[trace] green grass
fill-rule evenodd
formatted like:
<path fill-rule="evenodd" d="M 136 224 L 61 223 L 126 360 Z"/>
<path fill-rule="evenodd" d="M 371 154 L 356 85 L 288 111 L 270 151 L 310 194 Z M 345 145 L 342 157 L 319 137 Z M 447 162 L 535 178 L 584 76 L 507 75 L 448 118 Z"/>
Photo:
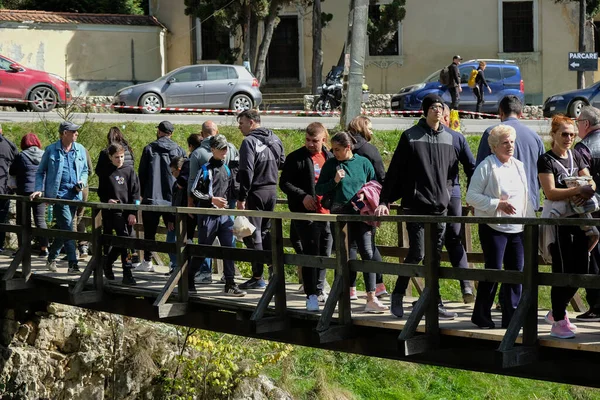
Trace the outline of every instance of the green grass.
<path fill-rule="evenodd" d="M 516 399 L 600 399 L 600 391 L 573 386 L 437 367 L 420 365 L 308 348 L 296 347 L 292 355 L 283 364 L 269 369 L 268 373 L 299 399 Z M 118 124 L 88 122 L 81 127 L 78 141 L 88 149 L 95 165 L 99 152 L 106 146 L 106 134 L 111 126 L 118 125 L 133 148 L 137 165 L 143 146 L 155 139 L 157 125 L 125 122 Z M 57 123 L 41 121 L 36 123 L 3 123 L 4 135 L 18 144 L 22 136 L 29 132 L 37 133 L 44 146 L 58 139 Z M 400 136 L 401 131 L 383 132 L 377 131 L 372 142 L 381 151 L 385 164 L 389 163 Z M 277 134 L 281 138 L 287 154 L 303 145 L 304 133 L 298 130 L 278 130 Z M 172 138 L 187 150 L 186 139 L 189 134 L 199 132 L 202 119 L 198 125 L 178 125 Z M 378 232 L 377 243 L 390 245 L 396 242 L 396 224 L 384 224 Z M 445 280 L 441 285 L 442 296 L 449 300 L 460 300 L 459 282 Z M 219 130 L 238 147 L 243 138 L 236 127 L 223 127 Z M 540 307 L 549 307 L 549 288 L 542 287 L 540 291 Z M 286 267 L 286 280 L 297 283 L 296 267 Z M 469 136 L 467 140 L 475 155 L 479 142 L 479 136 Z M 474 250 L 480 250 L 476 229 L 473 229 Z M 386 276 L 386 285 L 392 288 L 396 277 Z M 249 275 L 249 265 L 241 263 L 240 269 Z M 90 185 L 97 186 L 97 179 L 94 175 L 90 180 Z M 289 223 L 285 221 L 285 233 L 289 234 Z M 285 206 L 278 206 L 277 210 L 285 210 Z M 359 285 L 362 285 L 362 278 L 359 273 Z M 462 176 L 463 192 L 466 186 Z M 284 197 L 280 191 L 279 196 Z"/>

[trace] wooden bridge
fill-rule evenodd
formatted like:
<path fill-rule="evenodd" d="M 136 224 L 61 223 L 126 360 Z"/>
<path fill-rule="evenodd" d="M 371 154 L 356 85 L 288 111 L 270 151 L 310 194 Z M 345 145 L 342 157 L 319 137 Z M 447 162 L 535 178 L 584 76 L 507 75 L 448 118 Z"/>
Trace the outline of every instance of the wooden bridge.
<path fill-rule="evenodd" d="M 600 323 L 578 322 L 577 338 L 569 340 L 551 338 L 544 317 L 547 311 L 538 309 L 539 286 L 560 286 L 600 288 L 600 277 L 594 275 L 556 274 L 539 272 L 538 241 L 538 224 L 589 225 L 590 219 L 567 219 L 443 217 L 443 221 L 467 224 L 488 223 L 523 223 L 525 227 L 525 266 L 523 272 L 449 268 L 435 268 L 431 256 L 434 246 L 435 226 L 440 217 L 395 215 L 380 218 L 360 216 L 309 214 L 122 205 L 44 199 L 40 201 L 89 207 L 91 211 L 91 233 L 79 233 L 31 227 L 31 203 L 26 197 L 0 196 L 17 200 L 23 216 L 17 225 L 0 224 L 0 231 L 17 233 L 25 244 L 12 257 L 0 256 L 0 308 L 43 302 L 57 302 L 95 310 L 215 331 L 320 348 L 419 363 L 590 386 L 600 387 Z M 480 330 L 470 322 L 472 306 L 459 303 L 447 303 L 447 308 L 458 313 L 459 319 L 439 322 L 436 297 L 441 279 L 456 279 L 523 284 L 521 301 L 507 329 Z M 272 251 L 187 244 L 185 214 L 242 215 L 272 218 Z M 188 293 L 187 258 L 194 255 L 265 263 L 273 265 L 273 276 L 264 290 L 250 290 L 245 298 L 224 297 L 221 284 L 198 285 L 198 293 Z M 369 272 L 425 278 L 419 299 L 405 298 L 405 318 L 397 319 L 388 313 L 379 315 L 363 313 L 364 299 L 352 302 L 349 297 L 349 271 Z M 177 253 L 179 267 L 169 277 L 159 273 L 135 272 L 138 286 L 130 287 L 104 279 L 99 251 L 104 244 L 163 253 Z M 176 243 L 102 235 L 102 209 L 172 212 L 176 214 Z M 398 224 L 398 246 L 378 246 L 382 255 L 400 259 L 399 263 L 348 260 L 347 222 L 373 220 Z M 44 259 L 33 256 L 30 243 L 33 236 L 61 237 L 90 240 L 94 255 L 86 261 L 81 275 L 67 275 L 66 262 L 54 273 L 46 270 Z M 283 222 L 290 220 L 330 221 L 335 239 L 335 254 L 332 258 L 285 253 L 290 241 L 283 236 Z M 285 264 L 305 267 L 334 269 L 335 275 L 328 298 L 321 312 L 306 312 L 304 294 L 298 292 L 298 284 L 285 283 Z M 402 225 L 408 221 L 425 223 L 425 257 L 423 266 L 401 263 L 407 251 Z M 469 262 L 482 262 L 482 254 L 468 252 Z"/>

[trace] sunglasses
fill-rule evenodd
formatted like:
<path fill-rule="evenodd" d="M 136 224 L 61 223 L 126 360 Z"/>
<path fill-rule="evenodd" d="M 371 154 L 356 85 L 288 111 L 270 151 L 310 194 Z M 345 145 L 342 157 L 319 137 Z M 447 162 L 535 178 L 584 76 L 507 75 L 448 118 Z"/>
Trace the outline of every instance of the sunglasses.
<path fill-rule="evenodd" d="M 561 137 L 565 138 L 569 137 L 571 138 L 575 138 L 575 133 L 567 132 L 562 132 L 561 135 Z"/>

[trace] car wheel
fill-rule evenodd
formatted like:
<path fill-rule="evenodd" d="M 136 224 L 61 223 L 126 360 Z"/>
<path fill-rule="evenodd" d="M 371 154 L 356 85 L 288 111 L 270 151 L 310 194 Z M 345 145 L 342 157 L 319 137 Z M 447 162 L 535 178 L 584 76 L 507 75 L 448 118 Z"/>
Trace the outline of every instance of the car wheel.
<path fill-rule="evenodd" d="M 30 106 L 33 111 L 40 112 L 48 112 L 55 108 L 57 104 L 57 96 L 55 92 L 50 88 L 46 87 L 38 87 L 33 89 L 29 96 Z"/>
<path fill-rule="evenodd" d="M 240 112 L 243 111 L 250 109 L 253 107 L 253 103 L 252 99 L 248 96 L 243 94 L 238 94 L 232 98 L 230 105 L 230 109 L 233 110 Z"/>
<path fill-rule="evenodd" d="M 142 114 L 155 114 L 160 113 L 163 106 L 161 98 L 157 94 L 151 93 L 143 95 L 139 103 L 142 108 Z"/>
<path fill-rule="evenodd" d="M 582 108 L 587 105 L 581 100 L 577 100 L 572 102 L 570 106 L 569 105 L 568 116 L 569 116 L 573 118 L 578 118 L 580 114 L 582 109 Z"/>

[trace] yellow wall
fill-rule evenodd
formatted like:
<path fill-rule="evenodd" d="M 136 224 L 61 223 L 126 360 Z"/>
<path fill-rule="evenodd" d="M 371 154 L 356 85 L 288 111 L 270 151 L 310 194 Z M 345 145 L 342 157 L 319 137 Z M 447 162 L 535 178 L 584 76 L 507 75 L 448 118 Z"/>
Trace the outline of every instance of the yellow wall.
<path fill-rule="evenodd" d="M 185 15 L 185 6 L 183 0 L 150 0 L 150 14 L 157 18 L 168 29 L 167 40 L 167 72 L 182 66 L 189 65 L 195 63 L 192 54 L 192 44 L 191 39 L 192 19 Z"/>
<path fill-rule="evenodd" d="M 577 3 L 557 4 L 553 1 L 537 0 L 538 40 L 537 52 L 504 54 L 499 52 L 499 0 L 452 0 L 451 4 L 446 0 L 408 0 L 406 7 L 406 17 L 403 23 L 403 55 L 399 57 L 367 58 L 365 71 L 366 81 L 373 93 L 396 93 L 401 87 L 420 82 L 434 71 L 450 63 L 454 54 L 460 54 L 465 60 L 478 58 L 497 59 L 501 58 L 514 59 L 521 68 L 526 94 L 526 101 L 541 104 L 545 98 L 555 93 L 576 88 L 576 73 L 568 71 L 568 52 L 577 50 L 578 24 L 578 7 Z M 190 18 L 184 15 L 183 0 L 151 0 L 158 11 L 153 14 L 173 32 L 169 37 L 168 65 L 170 69 L 191 63 L 191 52 Z M 349 0 L 334 0 L 322 2 L 322 11 L 334 14 L 333 20 L 323 32 L 323 76 L 337 62 L 346 39 Z M 303 12 L 290 5 L 283 12 L 302 15 L 300 78 L 309 87 L 312 77 L 312 28 L 310 7 Z M 588 85 L 593 82 L 594 74 L 588 73 L 585 80 Z M 476 16 L 473 12 L 473 7 L 477 8 Z"/>
<path fill-rule="evenodd" d="M 28 67 L 54 73 L 64 77 L 66 73 L 67 80 L 132 80 L 131 51 L 131 40 L 134 44 L 135 78 L 141 81 L 154 80 L 161 75 L 161 62 L 160 37 L 161 27 L 143 27 L 136 32 L 121 30 L 114 26 L 87 26 L 83 28 L 70 30 L 55 24 L 52 28 L 43 29 L 35 28 L 0 28 L 0 53 Z"/>

